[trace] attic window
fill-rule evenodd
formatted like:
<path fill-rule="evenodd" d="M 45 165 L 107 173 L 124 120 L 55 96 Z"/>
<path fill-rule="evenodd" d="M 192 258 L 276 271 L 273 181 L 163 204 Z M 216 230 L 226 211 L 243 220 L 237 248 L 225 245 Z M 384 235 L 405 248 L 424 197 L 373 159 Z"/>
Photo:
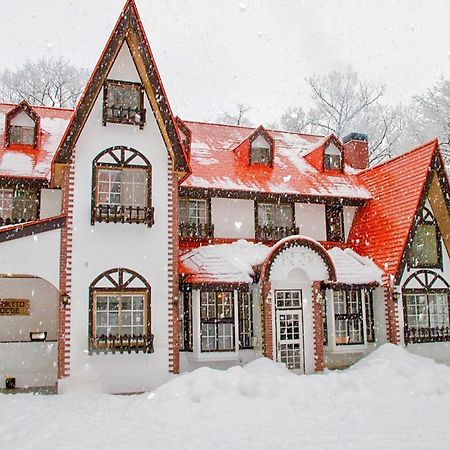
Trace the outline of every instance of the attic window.
<path fill-rule="evenodd" d="M 324 170 L 333 170 L 342 171 L 342 153 L 338 148 L 333 145 L 329 145 L 326 149 L 324 153 Z"/>
<path fill-rule="evenodd" d="M 262 136 L 258 136 L 256 139 L 251 142 L 250 151 L 250 164 L 255 164 L 272 165 L 272 153 L 271 144 L 265 140 Z"/>
<path fill-rule="evenodd" d="M 103 126 L 108 122 L 126 124 L 138 124 L 142 130 L 145 123 L 145 115 L 146 111 L 143 107 L 144 93 L 143 85 L 139 83 L 111 80 L 107 80 L 104 85 L 104 97 L 103 120 Z"/>
<path fill-rule="evenodd" d="M 10 138 L 9 140 L 10 144 L 34 145 L 35 141 L 35 127 L 24 126 L 12 125 L 10 129 Z"/>

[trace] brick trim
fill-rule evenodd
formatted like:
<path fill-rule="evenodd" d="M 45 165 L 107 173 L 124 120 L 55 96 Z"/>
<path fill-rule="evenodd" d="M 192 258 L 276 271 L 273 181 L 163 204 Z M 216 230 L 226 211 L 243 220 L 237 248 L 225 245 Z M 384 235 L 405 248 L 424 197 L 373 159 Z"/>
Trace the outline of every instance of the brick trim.
<path fill-rule="evenodd" d="M 314 350 L 315 372 L 322 372 L 324 368 L 324 345 L 323 347 L 324 332 L 322 316 L 322 307 L 321 302 L 326 300 L 320 295 L 321 291 L 321 281 L 316 281 L 312 283 L 312 294 L 311 298 L 312 304 L 313 329 L 314 333 Z"/>
<path fill-rule="evenodd" d="M 168 350 L 169 362 L 169 372 L 177 374 L 180 370 L 180 360 L 179 356 L 180 344 L 180 333 L 179 300 L 178 267 L 179 254 L 178 223 L 178 181 L 176 173 L 173 170 L 171 160 L 169 156 L 168 161 L 168 266 L 169 270 L 168 275 L 168 314 L 169 346 Z"/>
<path fill-rule="evenodd" d="M 274 336 L 273 335 L 274 330 L 273 327 L 273 300 L 270 300 L 271 287 L 271 283 L 267 280 L 263 280 L 262 287 L 262 308 L 263 312 L 262 331 L 261 329 L 262 335 L 263 351 L 263 355 L 268 358 L 274 360 L 276 356 L 273 351 Z"/>
<path fill-rule="evenodd" d="M 394 289 L 393 282 L 389 274 L 385 274 L 382 279 L 384 291 L 385 309 L 387 336 L 388 342 L 395 344 L 399 344 L 400 342 L 399 317 L 398 316 L 398 306 L 394 298 Z"/>
<path fill-rule="evenodd" d="M 60 294 L 66 294 L 71 297 L 72 282 L 71 277 L 72 252 L 73 214 L 74 164 L 74 154 L 70 163 L 67 167 L 64 176 L 62 188 L 62 210 L 66 217 L 66 226 L 62 228 L 61 237 L 60 264 Z M 70 330 L 71 304 L 69 300 L 69 305 L 63 306 L 60 302 L 59 311 L 58 352 L 58 378 L 60 379 L 68 376 L 70 368 Z"/>

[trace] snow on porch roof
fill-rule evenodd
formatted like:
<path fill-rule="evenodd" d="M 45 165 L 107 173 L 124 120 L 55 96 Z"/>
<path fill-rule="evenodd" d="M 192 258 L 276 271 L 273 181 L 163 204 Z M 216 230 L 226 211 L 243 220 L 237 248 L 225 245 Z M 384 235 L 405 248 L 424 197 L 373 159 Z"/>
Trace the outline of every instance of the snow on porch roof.
<path fill-rule="evenodd" d="M 41 143 L 39 148 L 34 150 L 26 149 L 21 149 L 17 147 L 9 148 L 4 148 L 5 117 L 8 112 L 16 107 L 16 104 L 0 103 L 0 177 L 14 177 L 44 179 L 49 179 L 51 174 L 51 164 L 62 136 L 72 115 L 73 110 L 68 109 L 34 106 L 32 106 L 33 110 L 40 118 Z"/>
<path fill-rule="evenodd" d="M 244 240 L 239 240 L 230 244 L 209 245 L 190 249 L 180 256 L 180 273 L 186 276 L 185 282 L 196 284 L 207 283 L 252 283 L 254 274 L 254 267 L 261 265 L 271 252 L 272 248 L 260 243 L 255 243 Z M 370 258 L 360 256 L 351 249 L 341 249 L 337 247 L 327 250 L 336 268 L 337 283 L 355 284 L 381 283 L 382 272 Z"/>
<path fill-rule="evenodd" d="M 189 187 L 272 193 L 283 193 L 319 197 L 339 197 L 359 199 L 370 199 L 371 195 L 362 182 L 355 176 L 348 173 L 325 173 L 318 170 L 305 159 L 304 155 L 322 144 L 325 137 L 321 136 L 266 130 L 274 140 L 274 167 L 259 165 L 246 165 L 233 150 L 249 136 L 254 129 L 246 127 L 185 121 L 186 126 L 192 131 L 191 155 L 190 159 L 192 175 L 183 182 L 182 186 Z"/>

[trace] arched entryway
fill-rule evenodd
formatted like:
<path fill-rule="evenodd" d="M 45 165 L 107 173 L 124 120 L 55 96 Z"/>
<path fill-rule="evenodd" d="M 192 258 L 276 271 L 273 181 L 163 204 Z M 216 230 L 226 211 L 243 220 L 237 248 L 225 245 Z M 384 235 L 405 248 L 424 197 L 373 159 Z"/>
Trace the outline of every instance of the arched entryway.
<path fill-rule="evenodd" d="M 311 373 L 320 368 L 320 362 L 323 357 L 323 347 L 322 310 L 320 298 L 320 286 L 323 281 L 336 281 L 336 270 L 330 257 L 324 248 L 317 242 L 309 238 L 298 236 L 293 236 L 279 242 L 275 245 L 262 266 L 261 273 L 262 292 L 264 303 L 263 313 L 264 319 L 264 355 L 285 364 L 290 369 L 299 373 Z"/>

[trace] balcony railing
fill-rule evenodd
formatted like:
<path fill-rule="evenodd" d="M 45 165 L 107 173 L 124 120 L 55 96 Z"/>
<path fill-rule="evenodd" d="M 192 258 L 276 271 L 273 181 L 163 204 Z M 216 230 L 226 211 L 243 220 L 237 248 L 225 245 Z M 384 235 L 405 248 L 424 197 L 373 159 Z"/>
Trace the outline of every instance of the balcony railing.
<path fill-rule="evenodd" d="M 154 223 L 154 207 L 126 206 L 104 205 L 96 205 L 94 211 L 94 218 L 96 222 L 131 223 L 144 223 L 151 227 Z"/>
<path fill-rule="evenodd" d="M 0 226 L 16 225 L 17 224 L 24 223 L 29 221 L 36 220 L 33 218 L 26 219 L 24 218 L 16 219 L 8 218 L 4 218 L 0 217 Z"/>
<path fill-rule="evenodd" d="M 206 239 L 214 237 L 214 224 L 192 224 L 181 222 L 179 226 L 179 232 L 181 238 L 204 239 Z"/>
<path fill-rule="evenodd" d="M 112 105 L 110 106 L 106 106 L 106 115 L 105 120 L 108 122 L 122 123 L 139 125 L 141 129 L 145 125 L 146 119 L 146 108 L 139 109 L 139 108 L 124 107 L 120 105 Z"/>
<path fill-rule="evenodd" d="M 433 327 L 427 328 L 423 327 L 413 328 L 405 327 L 405 343 L 416 343 L 439 342 L 443 342 L 450 341 L 450 327 Z"/>
<path fill-rule="evenodd" d="M 109 352 L 113 353 L 117 352 L 122 353 L 126 352 L 129 353 L 133 352 L 154 353 L 154 334 L 146 335 L 139 334 L 141 335 L 122 335 L 118 336 L 112 335 L 107 336 L 105 335 L 97 336 L 90 339 L 90 346 L 92 351 L 97 353 L 104 352 Z"/>
<path fill-rule="evenodd" d="M 273 241 L 277 240 L 293 235 L 299 234 L 299 228 L 293 226 L 289 227 L 277 226 L 257 226 L 255 231 L 255 238 L 258 240 L 268 240 Z"/>

